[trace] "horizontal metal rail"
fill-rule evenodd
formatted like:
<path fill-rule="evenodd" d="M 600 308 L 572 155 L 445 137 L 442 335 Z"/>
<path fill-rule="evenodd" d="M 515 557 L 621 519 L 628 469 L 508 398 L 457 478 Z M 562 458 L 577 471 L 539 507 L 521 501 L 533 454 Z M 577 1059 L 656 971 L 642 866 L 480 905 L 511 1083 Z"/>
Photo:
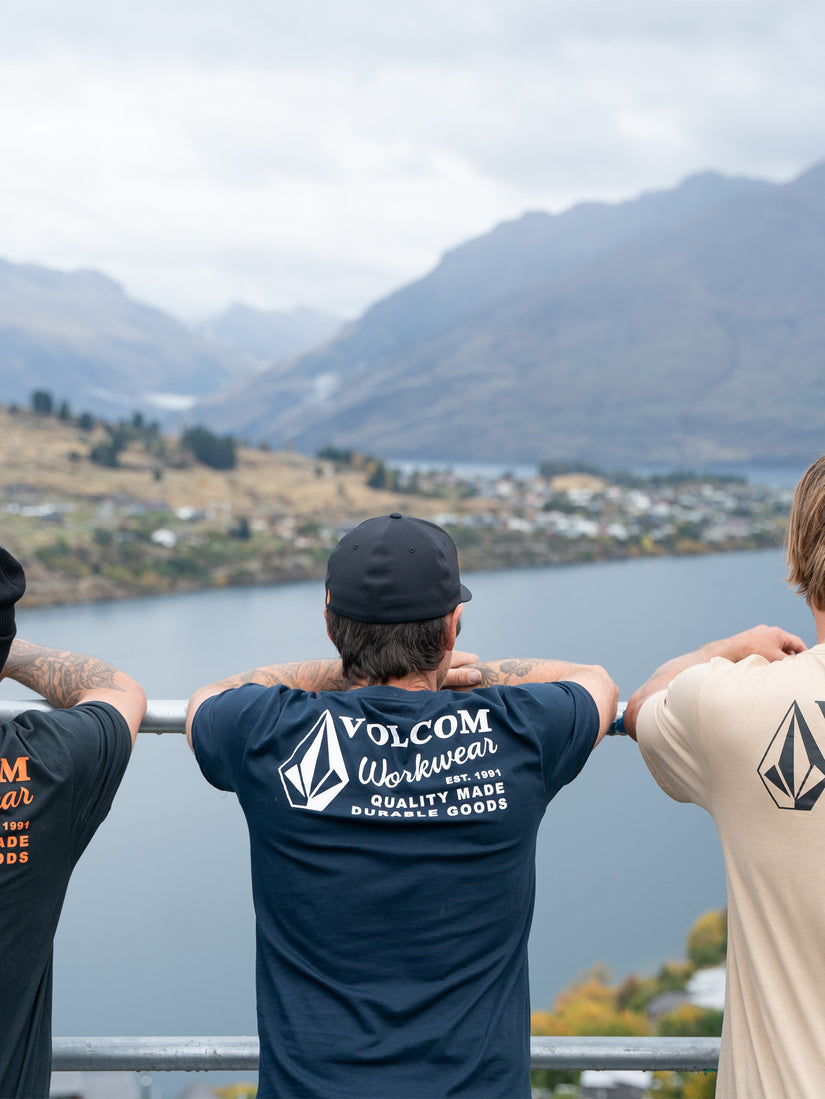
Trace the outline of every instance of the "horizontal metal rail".
<path fill-rule="evenodd" d="M 255 1071 L 258 1067 L 259 1042 L 256 1037 L 98 1037 L 54 1038 L 52 1071 Z M 532 1069 L 599 1070 L 612 1069 L 714 1071 L 718 1065 L 720 1040 L 715 1038 L 566 1037 L 532 1037 L 531 1042 L 531 1065 Z"/>
<path fill-rule="evenodd" d="M 147 711 L 141 724 L 140 732 L 160 734 L 167 733 L 184 733 L 187 699 L 153 699 L 148 702 Z M 35 710 L 46 712 L 53 708 L 42 699 L 31 699 L 29 700 L 0 700 L 0 721 L 12 719 L 24 711 Z"/>
<path fill-rule="evenodd" d="M 140 732 L 157 734 L 172 733 L 184 733 L 187 700 L 179 699 L 153 699 L 148 701 L 147 710 L 140 728 Z M 12 719 L 22 712 L 29 710 L 49 711 L 52 707 L 40 698 L 30 700 L 0 700 L 0 721 Z M 619 717 L 611 732 L 623 733 L 624 729 L 620 723 L 626 704 L 620 701 L 618 709 Z"/>

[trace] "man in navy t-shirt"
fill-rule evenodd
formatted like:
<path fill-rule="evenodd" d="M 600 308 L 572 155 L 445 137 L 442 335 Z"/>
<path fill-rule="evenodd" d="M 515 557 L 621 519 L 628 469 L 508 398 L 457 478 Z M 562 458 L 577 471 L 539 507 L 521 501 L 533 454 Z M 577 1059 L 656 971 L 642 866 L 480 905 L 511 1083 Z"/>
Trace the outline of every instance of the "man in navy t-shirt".
<path fill-rule="evenodd" d="M 249 827 L 257 943 L 257 992 L 261 1097 L 328 1096 L 346 1097 L 530 1096 L 527 944 L 534 903 L 536 834 L 547 804 L 579 771 L 615 716 L 618 690 L 604 669 L 552 660 L 522 659 L 483 663 L 455 648 L 463 606 L 471 594 L 460 580 L 455 546 L 446 531 L 424 520 L 393 514 L 365 521 L 342 539 L 328 560 L 325 622 L 341 659 L 276 665 L 242 673 L 199 690 L 189 703 L 187 733 L 204 776 L 213 786 L 236 792 Z"/>

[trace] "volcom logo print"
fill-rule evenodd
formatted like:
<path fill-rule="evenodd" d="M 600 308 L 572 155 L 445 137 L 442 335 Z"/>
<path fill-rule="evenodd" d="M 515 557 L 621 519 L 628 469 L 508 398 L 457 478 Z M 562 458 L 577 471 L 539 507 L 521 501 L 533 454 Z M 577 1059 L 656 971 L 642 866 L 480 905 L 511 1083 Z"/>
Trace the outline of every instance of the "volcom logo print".
<path fill-rule="evenodd" d="M 798 704 L 795 700 L 782 720 L 768 747 L 758 768 L 759 775 L 777 807 L 784 809 L 809 811 L 813 808 L 825 788 L 825 759 Z M 818 700 L 817 704 L 825 717 L 825 702 Z"/>
<path fill-rule="evenodd" d="M 408 728 L 371 721 L 365 717 L 324 711 L 294 749 L 290 757 L 277 767 L 290 807 L 321 813 L 349 786 L 349 810 L 339 802 L 335 810 L 352 816 L 401 818 L 442 817 L 464 818 L 507 811 L 505 777 L 493 758 L 499 751 L 488 708 L 469 709 L 459 708 L 453 713 L 443 713 L 434 718 L 418 721 Z M 361 743 L 348 748 L 350 776 L 343 751 L 354 740 Z"/>
<path fill-rule="evenodd" d="M 291 806 L 319 812 L 324 810 L 348 783 L 349 778 L 341 751 L 332 715 L 327 709 L 321 716 L 304 739 L 298 744 L 290 758 L 278 768 L 286 794 Z"/>

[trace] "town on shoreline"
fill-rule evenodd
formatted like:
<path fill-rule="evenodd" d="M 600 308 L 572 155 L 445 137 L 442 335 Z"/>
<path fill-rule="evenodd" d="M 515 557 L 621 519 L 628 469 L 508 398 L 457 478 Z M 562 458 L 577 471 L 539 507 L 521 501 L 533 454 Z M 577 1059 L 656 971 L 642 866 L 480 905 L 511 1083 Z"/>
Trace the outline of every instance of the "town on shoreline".
<path fill-rule="evenodd" d="M 110 425 L 24 410 L 0 408 L 4 482 L 0 486 L 0 541 L 25 563 L 29 606 L 96 601 L 240 585 L 275 583 L 322 578 L 328 553 L 345 531 L 368 516 L 397 510 L 426 517 L 446 527 L 455 539 L 464 572 L 584 563 L 631 558 L 777 548 L 783 543 L 792 490 L 735 477 L 683 472 L 644 475 L 614 474 L 575 466 L 546 465 L 531 473 L 391 465 L 382 459 L 327 447 L 313 457 L 233 444 L 228 462 L 224 440 L 199 436 L 188 446 L 165 437 L 137 417 L 129 424 Z M 214 442 L 219 459 L 194 444 Z"/>

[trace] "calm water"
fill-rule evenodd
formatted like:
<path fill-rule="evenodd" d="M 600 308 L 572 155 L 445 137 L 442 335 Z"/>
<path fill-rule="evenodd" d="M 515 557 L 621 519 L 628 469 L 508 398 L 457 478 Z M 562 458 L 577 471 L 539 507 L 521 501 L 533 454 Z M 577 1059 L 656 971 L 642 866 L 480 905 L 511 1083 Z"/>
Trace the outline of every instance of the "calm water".
<path fill-rule="evenodd" d="M 255 1034 L 253 921 L 245 826 L 234 796 L 220 793 L 204 783 L 182 736 L 142 736 L 111 814 L 81 861 L 70 888 L 56 945 L 54 1034 L 191 1035 Z M 723 866 L 713 825 L 700 809 L 672 804 L 654 785 L 630 740 L 616 738 L 601 745 L 579 779 L 551 804 L 540 833 L 538 889 L 531 947 L 533 1006 L 548 1006 L 564 984 L 599 960 L 620 977 L 629 971 L 652 972 L 667 957 L 682 957 L 686 932 L 699 913 L 725 903 Z M 487 657 L 536 654 L 604 664 L 619 683 L 623 700 L 662 660 L 761 621 L 784 625 L 813 643 L 813 625 L 805 604 L 785 586 L 781 552 L 760 553 L 467 575 L 474 597 L 465 611 L 461 644 Z M 99 654 L 133 673 L 153 698 L 183 698 L 204 683 L 257 664 L 331 654 L 322 625 L 322 584 L 237 590 L 83 607 L 20 611 L 19 635 L 35 641 Z M 6 681 L 0 687 L 3 698 L 22 697 L 22 689 Z"/>

